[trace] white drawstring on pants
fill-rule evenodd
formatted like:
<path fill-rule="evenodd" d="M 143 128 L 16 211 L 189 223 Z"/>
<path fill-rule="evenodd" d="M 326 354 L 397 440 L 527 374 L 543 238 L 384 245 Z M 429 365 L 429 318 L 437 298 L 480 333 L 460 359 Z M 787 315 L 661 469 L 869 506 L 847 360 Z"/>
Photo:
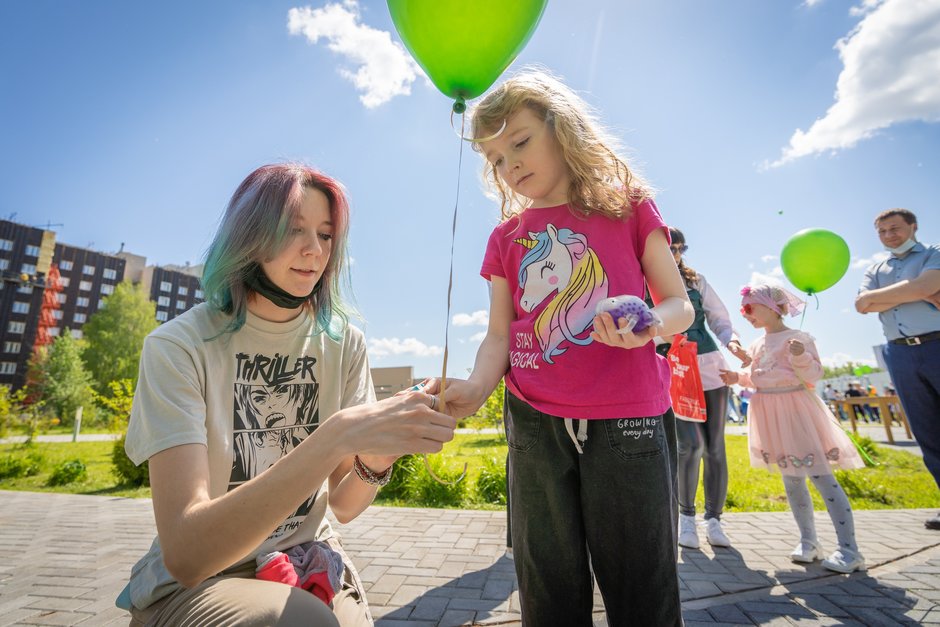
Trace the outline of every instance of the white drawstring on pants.
<path fill-rule="evenodd" d="M 573 423 L 575 419 L 565 418 L 564 420 L 566 429 L 570 437 L 574 443 L 579 454 L 583 454 L 582 444 L 587 440 L 587 419 L 577 419 L 578 425 L 577 437 L 575 434 Z"/>

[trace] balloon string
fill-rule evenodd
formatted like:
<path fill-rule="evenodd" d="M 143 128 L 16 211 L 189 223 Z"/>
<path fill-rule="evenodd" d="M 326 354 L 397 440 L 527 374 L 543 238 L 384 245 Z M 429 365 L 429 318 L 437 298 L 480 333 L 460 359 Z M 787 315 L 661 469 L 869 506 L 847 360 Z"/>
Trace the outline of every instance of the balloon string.
<path fill-rule="evenodd" d="M 843 426 L 832 412 L 830 410 L 831 419 L 848 437 L 862 457 L 872 466 L 877 466 L 880 464 L 873 460 L 858 440 L 858 438 L 853 434 L 851 430 Z"/>
<path fill-rule="evenodd" d="M 802 330 L 805 319 L 806 313 L 806 307 L 804 307 L 801 313 L 801 317 L 800 321 L 799 330 Z M 814 292 L 808 292 L 808 295 L 814 297 L 816 302 L 816 310 L 820 309 L 819 308 L 819 302 L 818 295 Z"/>
<path fill-rule="evenodd" d="M 464 116 L 461 112 L 461 128 L 459 132 L 454 125 L 454 116 L 455 112 L 452 109 L 451 114 L 451 126 L 455 133 L 464 141 L 472 143 L 481 143 L 493 140 L 501 135 L 504 131 L 507 125 L 507 120 L 504 119 L 500 128 L 494 133 L 488 136 L 476 139 L 474 138 L 464 136 L 465 129 L 464 126 Z"/>
<path fill-rule="evenodd" d="M 452 303 L 453 274 L 455 241 L 460 189 L 460 178 L 462 167 L 463 141 L 460 141 L 459 147 L 455 202 L 453 210 L 449 277 L 447 295 L 444 350 L 441 380 L 441 388 L 439 397 L 440 403 L 440 409 L 442 413 L 446 412 L 446 387 L 447 367 L 449 351 L 449 327 Z M 424 462 L 426 469 L 435 480 L 444 485 L 454 485 L 460 481 L 466 476 L 468 466 L 465 462 L 462 474 L 452 482 L 444 481 L 434 473 L 430 465 L 427 454 L 424 454 Z M 465 117 L 461 113 L 461 138 L 463 139 Z M 450 115 L 453 127 L 453 110 Z"/>

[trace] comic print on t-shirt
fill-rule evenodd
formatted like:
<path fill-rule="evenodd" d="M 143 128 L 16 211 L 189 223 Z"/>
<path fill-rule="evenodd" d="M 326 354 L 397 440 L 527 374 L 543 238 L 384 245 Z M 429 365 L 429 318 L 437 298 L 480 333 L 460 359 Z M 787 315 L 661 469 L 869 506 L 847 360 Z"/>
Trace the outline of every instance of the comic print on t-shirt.
<path fill-rule="evenodd" d="M 545 231 L 528 233 L 529 238 L 519 238 L 512 241 L 529 249 L 520 262 L 518 281 L 520 292 L 519 307 L 528 314 L 546 303 L 534 322 L 533 330 L 541 351 L 542 359 L 548 364 L 554 364 L 554 358 L 566 352 L 570 345 L 589 345 L 592 341 L 590 333 L 597 303 L 608 297 L 608 278 L 594 250 L 589 247 L 586 236 L 566 228 L 559 229 L 548 223 Z"/>
<path fill-rule="evenodd" d="M 236 356 L 236 376 L 234 386 L 234 454 L 229 490 L 258 475 L 296 447 L 319 426 L 319 385 L 314 374 L 315 358 L 306 356 L 293 359 L 289 356 L 275 353 L 273 357 L 261 354 L 250 355 L 239 352 Z M 278 537 L 299 525 L 311 508 L 315 498 L 315 494 L 297 508 L 270 537 Z"/>

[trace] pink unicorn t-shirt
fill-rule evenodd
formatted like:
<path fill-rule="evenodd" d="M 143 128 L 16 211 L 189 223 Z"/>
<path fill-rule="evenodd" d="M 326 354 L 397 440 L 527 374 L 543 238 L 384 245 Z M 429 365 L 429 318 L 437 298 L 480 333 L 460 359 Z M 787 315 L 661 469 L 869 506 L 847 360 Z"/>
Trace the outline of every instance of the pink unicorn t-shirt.
<path fill-rule="evenodd" d="M 656 354 L 652 342 L 630 351 L 596 342 L 590 337 L 597 302 L 608 297 L 628 294 L 644 298 L 645 282 L 640 262 L 648 235 L 656 229 L 668 230 L 652 200 L 637 203 L 629 220 L 616 220 L 594 214 L 584 218 L 574 216 L 567 205 L 544 208 L 531 208 L 496 227 L 489 239 L 480 275 L 490 281 L 493 275 L 507 279 L 516 315 L 510 327 L 509 348 L 510 369 L 505 381 L 510 391 L 539 411 L 559 417 L 585 419 L 635 418 L 661 415 L 668 409 L 670 373 L 665 359 Z"/>

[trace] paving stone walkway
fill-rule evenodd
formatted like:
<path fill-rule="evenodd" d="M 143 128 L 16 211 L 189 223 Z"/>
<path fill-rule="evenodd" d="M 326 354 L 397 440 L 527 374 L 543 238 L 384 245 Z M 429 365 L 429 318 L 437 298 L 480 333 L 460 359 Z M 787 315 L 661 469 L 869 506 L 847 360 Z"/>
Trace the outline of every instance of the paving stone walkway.
<path fill-rule="evenodd" d="M 830 574 L 817 564 L 804 567 L 790 563 L 786 556 L 796 542 L 795 526 L 789 513 L 731 513 L 722 518 L 735 546 L 731 549 L 681 550 L 679 570 L 686 625 L 893 625 L 940 624 L 940 532 L 924 529 L 923 522 L 932 512 L 921 510 L 870 510 L 855 512 L 859 541 L 870 570 L 848 576 Z M 337 526 L 368 590 L 367 594 L 379 627 L 443 627 L 455 625 L 519 625 L 518 595 L 512 561 L 504 555 L 505 513 L 497 512 L 373 507 L 352 523 Z M 134 563 L 150 544 L 154 530 L 150 500 L 0 491 L 0 625 L 127 625 L 128 616 L 112 604 Z M 835 546 L 825 512 L 816 512 L 822 543 Z M 594 623 L 606 625 L 598 596 Z"/>

